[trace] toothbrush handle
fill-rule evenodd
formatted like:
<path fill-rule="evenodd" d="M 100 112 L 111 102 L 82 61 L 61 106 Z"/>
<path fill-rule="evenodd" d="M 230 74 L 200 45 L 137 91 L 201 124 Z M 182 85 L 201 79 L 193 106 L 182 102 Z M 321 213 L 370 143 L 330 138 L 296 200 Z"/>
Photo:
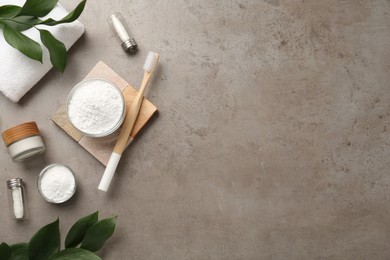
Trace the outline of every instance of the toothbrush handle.
<path fill-rule="evenodd" d="M 145 75 L 142 86 L 134 100 L 126 117 L 117 141 L 106 168 L 98 188 L 100 190 L 107 192 L 116 169 L 123 152 L 130 142 L 130 134 L 135 122 L 142 104 L 144 92 L 148 81 L 150 77 L 150 73 L 145 72 Z"/>
<path fill-rule="evenodd" d="M 103 191 L 107 192 L 108 189 L 110 185 L 112 179 L 114 175 L 119 162 L 122 155 L 114 152 L 111 155 L 108 163 L 102 178 L 98 187 L 98 189 Z"/>
<path fill-rule="evenodd" d="M 113 152 L 115 153 L 122 154 L 125 149 L 136 120 L 138 116 L 144 97 L 144 93 L 148 82 L 150 78 L 151 74 L 147 72 L 145 72 L 143 81 L 141 87 L 133 101 L 129 109 L 127 110 L 125 119 L 120 133 L 117 141 L 114 148 Z"/>

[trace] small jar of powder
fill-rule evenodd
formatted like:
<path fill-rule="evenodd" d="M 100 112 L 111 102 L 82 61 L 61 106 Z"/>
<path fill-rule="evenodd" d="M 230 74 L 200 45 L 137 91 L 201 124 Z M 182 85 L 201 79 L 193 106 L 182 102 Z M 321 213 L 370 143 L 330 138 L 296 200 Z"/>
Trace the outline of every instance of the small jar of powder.
<path fill-rule="evenodd" d="M 39 175 L 38 180 L 38 189 L 43 198 L 47 201 L 53 203 L 57 204 L 65 202 L 69 200 L 74 194 L 76 190 L 76 181 L 73 173 L 71 169 L 65 165 L 57 164 L 51 164 L 44 168 Z"/>
<path fill-rule="evenodd" d="M 89 79 L 81 82 L 72 89 L 67 99 L 66 108 L 68 118 L 72 126 L 85 135 L 91 137 L 101 137 L 109 135 L 118 129 L 124 120 L 125 114 L 125 103 L 123 95 L 119 88 L 111 82 L 101 79 Z"/>
<path fill-rule="evenodd" d="M 39 155 L 45 152 L 45 146 L 41 137 L 38 127 L 36 123 L 32 121 L 18 125 L 8 129 L 2 133 L 2 137 L 4 142 L 7 147 L 12 159 L 16 162 L 24 161 L 31 158 Z"/>
<path fill-rule="evenodd" d="M 12 213 L 12 217 L 17 220 L 22 220 L 27 218 L 27 211 L 26 198 L 25 187 L 22 179 L 20 178 L 14 178 L 7 181 L 7 186 L 9 191 L 8 193 L 8 197 L 10 208 Z"/>

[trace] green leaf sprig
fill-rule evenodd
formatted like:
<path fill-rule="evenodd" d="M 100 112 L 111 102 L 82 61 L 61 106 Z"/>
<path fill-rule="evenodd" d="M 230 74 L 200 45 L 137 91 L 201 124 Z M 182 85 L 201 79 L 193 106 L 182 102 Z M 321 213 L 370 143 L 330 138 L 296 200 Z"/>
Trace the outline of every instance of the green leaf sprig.
<path fill-rule="evenodd" d="M 64 72 L 67 62 L 67 52 L 64 44 L 53 36 L 49 31 L 36 27 L 40 25 L 53 26 L 60 24 L 73 22 L 80 16 L 84 9 L 86 2 L 86 0 L 81 1 L 74 10 L 60 20 L 55 20 L 50 18 L 43 20 L 39 18 L 46 16 L 56 5 L 59 0 L 27 0 L 23 6 L 7 5 L 0 6 L 0 28 L 2 28 L 4 37 L 7 43 L 28 57 L 42 63 L 42 48 L 40 44 L 26 36 L 22 32 L 33 27 L 39 31 L 41 40 L 44 46 L 48 49 L 52 65 L 59 71 Z"/>
<path fill-rule="evenodd" d="M 110 238 L 113 234 L 115 229 L 117 217 L 108 218 L 98 221 L 98 211 L 78 220 L 70 229 L 65 240 L 65 249 L 60 250 L 60 238 L 59 219 L 43 227 L 35 233 L 28 243 L 21 243 L 10 245 L 4 242 L 0 244 L 0 260 L 69 260 L 73 259 L 88 260 L 102 260 L 94 252 L 102 248 L 106 240 Z"/>

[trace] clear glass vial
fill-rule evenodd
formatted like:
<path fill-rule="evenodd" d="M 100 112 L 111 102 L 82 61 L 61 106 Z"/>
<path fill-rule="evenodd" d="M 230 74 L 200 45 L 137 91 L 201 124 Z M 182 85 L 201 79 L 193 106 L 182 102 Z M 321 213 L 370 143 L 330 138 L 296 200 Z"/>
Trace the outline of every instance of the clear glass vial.
<path fill-rule="evenodd" d="M 116 12 L 108 16 L 107 21 L 111 26 L 113 30 L 117 35 L 121 42 L 122 49 L 126 52 L 134 52 L 137 50 L 137 46 L 136 42 L 132 36 L 130 35 L 128 27 L 123 17 L 120 12 Z"/>
<path fill-rule="evenodd" d="M 27 218 L 27 209 L 26 198 L 25 187 L 22 179 L 20 178 L 15 178 L 7 181 L 8 193 L 8 197 L 10 209 L 11 214 L 14 219 L 18 220 L 22 220 Z"/>
<path fill-rule="evenodd" d="M 46 149 L 40 134 L 38 127 L 36 123 L 32 121 L 18 125 L 8 129 L 2 133 L 3 140 L 12 158 L 16 162 L 21 162 L 44 153 Z"/>

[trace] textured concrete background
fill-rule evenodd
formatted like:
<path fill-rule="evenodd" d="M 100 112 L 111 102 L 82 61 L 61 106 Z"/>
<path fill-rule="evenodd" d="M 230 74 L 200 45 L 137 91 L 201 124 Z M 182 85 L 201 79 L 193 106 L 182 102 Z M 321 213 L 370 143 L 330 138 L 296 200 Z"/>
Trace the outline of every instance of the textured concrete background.
<path fill-rule="evenodd" d="M 327 0 L 177 1 L 90 0 L 81 19 L 86 27 L 86 34 L 70 51 L 68 67 L 64 75 L 52 70 L 17 105 L 0 96 L 0 129 L 29 120 L 37 120 L 49 150 L 44 156 L 24 164 L 13 164 L 4 146 L 0 148 L 0 207 L 0 239 L 11 243 L 27 240 L 39 227 L 52 221 L 59 215 L 64 234 L 77 218 L 97 210 L 105 217 L 115 214 L 119 216 L 118 227 L 113 237 L 99 253 L 105 259 L 390 259 L 390 174 L 390 84 L 390 0 Z M 161 53 L 161 66 L 146 96 L 159 108 L 160 113 L 125 154 L 110 192 L 106 195 L 96 189 L 104 168 L 49 120 L 50 116 L 65 99 L 71 88 L 101 59 L 132 84 L 139 86 L 142 76 L 142 66 L 148 50 Z M 77 194 L 69 203 L 57 206 L 46 203 L 39 195 L 36 186 L 37 175 L 44 166 L 54 162 L 67 164 L 75 170 L 79 187 Z M 5 180 L 18 175 L 27 182 L 30 220 L 20 223 L 10 220 L 7 206 Z M 124 14 L 141 49 L 134 57 L 124 54 L 105 20 L 108 14 L 119 10 Z M 76 0 L 61 3 L 69 9 L 75 6 Z"/>

